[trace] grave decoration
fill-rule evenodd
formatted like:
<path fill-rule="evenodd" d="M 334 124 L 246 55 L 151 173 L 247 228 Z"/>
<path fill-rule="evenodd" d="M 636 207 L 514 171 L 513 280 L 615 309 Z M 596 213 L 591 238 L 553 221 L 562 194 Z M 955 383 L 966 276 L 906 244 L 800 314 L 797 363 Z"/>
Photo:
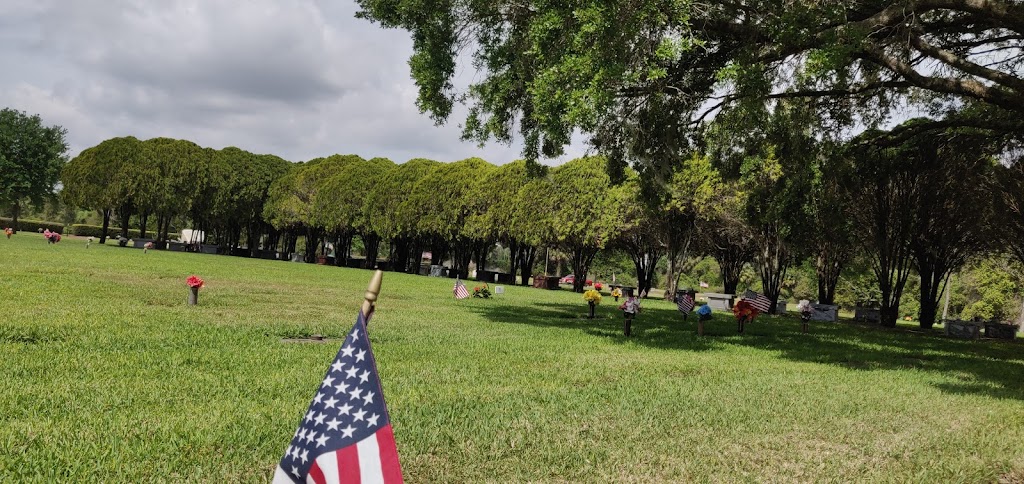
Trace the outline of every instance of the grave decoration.
<path fill-rule="evenodd" d="M 52 232 L 47 228 L 43 233 L 45 239 L 47 240 L 48 244 L 55 244 L 61 241 L 61 235 L 57 232 Z"/>
<path fill-rule="evenodd" d="M 619 309 L 623 310 L 624 316 L 624 335 L 628 338 L 631 334 L 631 324 L 637 313 L 641 311 L 640 299 L 633 295 L 633 288 L 627 288 L 627 299 L 623 304 L 619 306 Z"/>
<path fill-rule="evenodd" d="M 613 288 L 610 294 L 614 299 L 617 303 L 622 294 L 621 290 L 618 286 L 613 286 Z"/>
<path fill-rule="evenodd" d="M 475 298 L 490 298 L 492 294 L 487 284 L 486 283 L 481 286 L 475 286 L 472 296 Z"/>
<path fill-rule="evenodd" d="M 10 227 L 6 227 L 8 228 L 5 228 L 4 232 L 7 238 L 10 239 L 14 232 L 12 228 Z"/>
<path fill-rule="evenodd" d="M 733 311 L 738 323 L 738 333 L 744 333 L 745 325 L 749 322 L 751 322 L 761 313 L 750 300 L 742 299 L 733 306 Z"/>
<path fill-rule="evenodd" d="M 584 300 L 588 303 L 589 309 L 589 318 L 592 319 L 594 318 L 595 306 L 601 302 L 602 296 L 597 290 L 593 289 L 584 292 L 583 296 Z"/>
<path fill-rule="evenodd" d="M 688 319 L 688 315 L 695 308 L 695 299 L 688 291 L 677 291 L 675 298 L 675 302 L 678 310 L 682 313 L 684 321 Z"/>
<path fill-rule="evenodd" d="M 704 336 L 704 322 L 710 320 L 712 316 L 712 310 L 709 304 L 703 304 L 695 311 L 698 316 L 698 336 Z"/>
<path fill-rule="evenodd" d="M 204 280 L 195 275 L 191 275 L 186 279 L 186 283 L 190 289 L 188 300 L 188 305 L 197 305 L 198 301 L 198 293 L 200 288 L 204 287 Z"/>
<path fill-rule="evenodd" d="M 812 315 L 813 309 L 809 300 L 804 299 L 799 301 L 797 308 L 798 312 L 800 313 L 802 326 L 802 332 L 807 333 L 808 331 L 808 325 Z"/>
<path fill-rule="evenodd" d="M 144 245 L 144 253 L 148 253 L 148 250 L 153 248 L 154 247 L 154 243 L 152 242 L 146 242 Z"/>

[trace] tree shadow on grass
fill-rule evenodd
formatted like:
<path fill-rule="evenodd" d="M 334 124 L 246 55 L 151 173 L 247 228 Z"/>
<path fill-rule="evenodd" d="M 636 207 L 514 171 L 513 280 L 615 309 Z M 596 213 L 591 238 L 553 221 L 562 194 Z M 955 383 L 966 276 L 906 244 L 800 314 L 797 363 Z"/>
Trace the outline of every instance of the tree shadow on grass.
<path fill-rule="evenodd" d="M 937 331 L 882 328 L 878 326 L 844 322 L 834 323 L 812 322 L 809 333 L 803 333 L 798 318 L 784 316 L 763 316 L 748 325 L 744 334 L 738 334 L 734 318 L 728 313 L 715 313 L 712 320 L 705 323 L 705 336 L 696 335 L 696 316 L 692 314 L 686 322 L 679 312 L 662 308 L 646 308 L 634 320 L 630 339 L 623 336 L 623 314 L 613 306 L 598 306 L 594 319 L 588 319 L 586 305 L 538 303 L 528 306 L 497 305 L 475 307 L 471 309 L 494 322 L 570 330 L 608 339 L 619 344 L 629 343 L 653 348 L 692 351 L 712 351 L 734 345 L 772 351 L 791 361 L 832 365 L 858 371 L 911 369 L 942 374 L 948 381 L 932 384 L 946 393 L 983 395 L 1005 399 L 1024 400 L 1024 345 L 1019 341 L 970 341 L 947 338 Z"/>

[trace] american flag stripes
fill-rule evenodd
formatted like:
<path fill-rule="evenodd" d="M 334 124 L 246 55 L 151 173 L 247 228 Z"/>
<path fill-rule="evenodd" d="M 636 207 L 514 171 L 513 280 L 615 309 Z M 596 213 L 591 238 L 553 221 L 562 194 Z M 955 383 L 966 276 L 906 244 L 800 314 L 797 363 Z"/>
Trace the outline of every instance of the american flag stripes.
<path fill-rule="evenodd" d="M 382 392 L 374 358 L 367 335 L 364 317 L 361 311 L 356 322 L 336 356 L 275 472 L 272 484 L 311 483 L 401 483 L 403 480 L 393 433 Z"/>
<path fill-rule="evenodd" d="M 470 296 L 465 286 L 458 277 L 453 288 L 453 292 L 456 299 L 464 299 Z"/>
<path fill-rule="evenodd" d="M 678 297 L 676 302 L 678 310 L 684 314 L 687 314 L 693 310 L 695 303 L 692 297 L 688 294 L 683 294 Z"/>
<path fill-rule="evenodd" d="M 744 293 L 744 295 L 742 299 L 747 301 L 756 309 L 761 313 L 769 313 L 771 308 L 771 300 L 763 295 L 750 290 L 749 290 Z"/>

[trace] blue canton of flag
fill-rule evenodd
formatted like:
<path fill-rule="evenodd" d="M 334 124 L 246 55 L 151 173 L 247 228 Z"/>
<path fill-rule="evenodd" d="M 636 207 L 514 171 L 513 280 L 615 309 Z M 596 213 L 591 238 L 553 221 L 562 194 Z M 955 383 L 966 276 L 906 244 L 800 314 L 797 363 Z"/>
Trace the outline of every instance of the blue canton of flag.
<path fill-rule="evenodd" d="M 395 442 L 363 316 L 361 312 L 330 367 L 299 426 L 274 475 L 273 484 L 312 482 L 320 484 L 350 482 L 362 482 L 399 483 L 403 481 Z"/>

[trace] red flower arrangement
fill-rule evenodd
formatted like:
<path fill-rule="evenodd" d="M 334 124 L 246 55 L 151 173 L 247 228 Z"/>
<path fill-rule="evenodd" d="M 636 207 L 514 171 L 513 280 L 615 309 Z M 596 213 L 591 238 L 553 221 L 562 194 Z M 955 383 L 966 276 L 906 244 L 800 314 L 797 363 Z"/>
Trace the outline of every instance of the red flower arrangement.
<path fill-rule="evenodd" d="M 200 288 L 204 287 L 204 281 L 196 275 L 192 275 L 187 278 L 186 282 L 189 287 L 196 288 Z"/>
<path fill-rule="evenodd" d="M 748 300 L 739 300 L 733 307 L 733 311 L 738 323 L 738 332 L 743 333 L 745 328 L 745 323 L 753 321 L 759 314 L 759 312 Z"/>
<path fill-rule="evenodd" d="M 594 286 L 595 288 L 595 289 L 599 291 L 602 290 L 603 286 L 599 281 L 597 284 L 596 282 Z"/>
<path fill-rule="evenodd" d="M 740 300 L 733 306 L 733 312 L 737 320 L 751 321 L 759 315 L 759 311 L 749 302 L 745 300 Z"/>

